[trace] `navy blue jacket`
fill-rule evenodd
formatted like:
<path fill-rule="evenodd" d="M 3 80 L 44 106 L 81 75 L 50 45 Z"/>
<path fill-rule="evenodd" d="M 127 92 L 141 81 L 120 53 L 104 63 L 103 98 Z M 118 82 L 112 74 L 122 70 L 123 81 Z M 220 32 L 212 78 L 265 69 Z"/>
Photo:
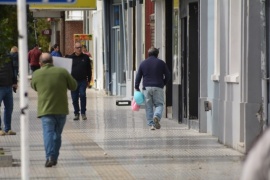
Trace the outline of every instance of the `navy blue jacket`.
<path fill-rule="evenodd" d="M 165 62 L 159 59 L 154 56 L 150 56 L 140 64 L 136 77 L 135 82 L 135 89 L 139 90 L 139 86 L 141 81 L 142 76 L 143 78 L 143 89 L 145 89 L 145 87 L 158 87 L 162 88 L 167 84 L 170 79 L 171 74 Z"/>
<path fill-rule="evenodd" d="M 14 73 L 13 68 L 12 60 L 7 60 L 9 61 L 4 62 L 4 60 L 0 59 L 1 63 L 0 61 L 0 85 L 1 87 L 6 86 L 12 86 L 13 84 L 17 84 L 17 78 Z"/>
<path fill-rule="evenodd" d="M 72 63 L 72 70 L 71 74 L 74 78 L 75 80 L 80 81 L 87 80 L 89 83 L 91 80 L 91 76 L 92 76 L 90 60 L 88 56 L 82 53 L 78 56 L 73 53 L 67 58 L 72 58 L 73 62 Z"/>
<path fill-rule="evenodd" d="M 11 58 L 13 63 L 13 67 L 19 67 L 19 61 L 18 56 L 18 52 L 13 52 L 15 53 L 10 53 L 10 58 Z"/>

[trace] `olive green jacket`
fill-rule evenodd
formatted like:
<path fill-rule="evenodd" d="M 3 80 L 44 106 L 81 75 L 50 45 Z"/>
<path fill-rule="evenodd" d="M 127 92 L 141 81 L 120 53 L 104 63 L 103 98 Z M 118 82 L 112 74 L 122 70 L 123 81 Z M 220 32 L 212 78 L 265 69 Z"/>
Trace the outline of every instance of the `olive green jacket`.
<path fill-rule="evenodd" d="M 51 64 L 46 64 L 39 69 L 35 71 L 32 76 L 31 86 L 38 94 L 38 117 L 45 116 L 43 115 L 63 114 L 67 115 L 69 113 L 68 106 L 68 100 L 67 91 L 68 89 L 72 91 L 76 90 L 77 86 L 77 82 L 69 73 L 65 68 L 56 67 Z"/>

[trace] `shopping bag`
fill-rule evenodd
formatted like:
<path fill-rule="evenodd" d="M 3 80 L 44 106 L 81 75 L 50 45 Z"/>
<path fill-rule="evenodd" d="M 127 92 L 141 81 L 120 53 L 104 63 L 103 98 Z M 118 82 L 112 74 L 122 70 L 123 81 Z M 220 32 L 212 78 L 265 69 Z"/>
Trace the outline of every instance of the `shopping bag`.
<path fill-rule="evenodd" d="M 135 100 L 133 99 L 131 104 L 132 110 L 133 111 L 139 111 L 140 107 L 140 106 L 136 104 Z"/>
<path fill-rule="evenodd" d="M 137 105 L 140 105 L 144 103 L 144 97 L 143 93 L 139 91 L 135 91 L 134 94 L 134 99 Z"/>

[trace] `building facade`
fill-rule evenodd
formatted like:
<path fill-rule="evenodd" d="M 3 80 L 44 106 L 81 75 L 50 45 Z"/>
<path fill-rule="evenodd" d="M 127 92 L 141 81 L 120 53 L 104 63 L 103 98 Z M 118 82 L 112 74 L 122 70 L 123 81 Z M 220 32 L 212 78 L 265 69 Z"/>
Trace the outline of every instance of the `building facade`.
<path fill-rule="evenodd" d="M 105 0 L 97 2 L 97 8 L 93 10 L 84 10 L 83 27 L 83 33 L 92 34 L 94 38 L 87 44 L 93 56 L 95 89 L 102 90 L 109 95 L 119 96 L 119 98 L 130 100 L 134 92 L 134 78 L 139 65 L 147 56 L 147 51 L 152 45 L 160 49 L 159 58 L 165 61 L 172 73 L 171 82 L 166 86 L 165 95 L 166 99 L 164 116 L 173 121 L 186 124 L 188 128 L 193 128 L 202 133 L 209 133 L 217 137 L 220 142 L 245 153 L 252 145 L 257 136 L 262 132 L 263 126 L 267 124 L 269 104 L 269 88 L 268 84 L 269 70 L 269 13 L 270 6 L 268 1 L 257 0 L 145 0 Z"/>
<path fill-rule="evenodd" d="M 189 128 L 193 128 L 203 133 L 210 133 L 218 138 L 220 142 L 242 152 L 246 152 L 260 133 L 266 120 L 267 108 L 265 101 L 268 93 L 266 81 L 262 79 L 263 49 L 265 48 L 261 34 L 264 30 L 263 21 L 261 14 L 265 5 L 263 1 L 239 0 L 174 0 L 168 1 L 158 0 L 152 1 L 136 1 L 136 6 L 128 1 L 118 1 L 119 6 L 124 6 L 123 26 L 127 44 L 126 55 L 126 63 L 131 65 L 126 67 L 126 86 L 133 87 L 134 75 L 139 64 L 145 57 L 147 41 L 153 42 L 155 47 L 160 47 L 160 58 L 165 60 L 172 72 L 172 82 L 166 90 L 166 116 L 181 123 L 185 123 Z M 153 24 L 147 19 L 149 14 L 149 3 L 153 3 L 154 9 L 151 19 Z M 132 96 L 132 88 L 125 88 L 127 97 Z M 154 39 L 149 35 L 148 22 L 154 33 Z M 145 19 L 137 14 L 144 14 Z M 108 2 L 107 7 L 114 6 Z M 115 43 L 113 39 L 110 43 Z M 122 95 L 116 93 L 112 95 Z"/>

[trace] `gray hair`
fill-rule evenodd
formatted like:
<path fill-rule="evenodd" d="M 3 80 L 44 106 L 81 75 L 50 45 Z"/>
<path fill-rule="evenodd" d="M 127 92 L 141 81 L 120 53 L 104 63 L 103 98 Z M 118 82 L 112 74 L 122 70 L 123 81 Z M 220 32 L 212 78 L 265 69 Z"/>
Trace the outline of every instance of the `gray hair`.
<path fill-rule="evenodd" d="M 157 48 L 151 47 L 148 51 L 148 56 L 153 56 L 158 57 L 159 51 L 159 49 Z"/>
<path fill-rule="evenodd" d="M 53 63 L 53 60 L 51 54 L 47 53 L 43 53 L 41 54 L 39 59 L 40 63 L 45 64 L 49 63 Z"/>

